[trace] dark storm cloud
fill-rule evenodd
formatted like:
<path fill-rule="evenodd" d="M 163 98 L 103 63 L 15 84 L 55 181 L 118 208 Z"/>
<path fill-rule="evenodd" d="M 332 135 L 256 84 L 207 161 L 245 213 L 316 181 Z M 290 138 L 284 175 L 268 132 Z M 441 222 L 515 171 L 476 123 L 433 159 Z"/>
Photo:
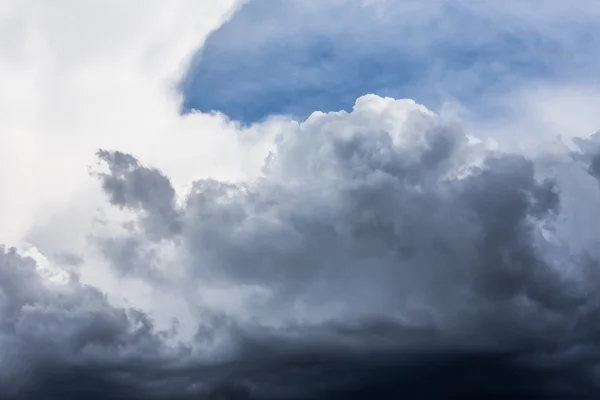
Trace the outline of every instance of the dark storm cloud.
<path fill-rule="evenodd" d="M 562 363 L 541 365 L 532 358 L 533 349 L 521 350 L 463 349 L 429 345 L 427 349 L 417 345 L 427 341 L 418 338 L 419 332 L 406 332 L 406 328 L 387 323 L 382 326 L 369 324 L 346 327 L 321 325 L 316 332 L 306 327 L 295 333 L 302 333 L 302 338 L 291 336 L 291 332 L 256 332 L 243 338 L 238 355 L 232 362 L 207 364 L 157 360 L 134 361 L 114 359 L 109 362 L 88 362 L 84 364 L 46 363 L 33 368 L 27 383 L 9 392 L 5 391 L 4 399 L 74 399 L 83 397 L 93 399 L 359 399 L 367 397 L 386 399 L 461 399 L 467 396 L 483 396 L 487 398 L 547 399 L 556 398 L 593 399 L 598 392 L 585 359 Z M 413 348 L 391 346 L 400 338 L 412 342 Z"/>
<path fill-rule="evenodd" d="M 127 360 L 159 359 L 164 349 L 162 334 L 156 331 L 148 317 L 137 310 L 116 308 L 108 303 L 103 293 L 93 287 L 79 283 L 75 277 L 60 277 L 60 281 L 49 280 L 33 259 L 21 256 L 15 249 L 6 249 L 2 247 L 0 251 L 0 345 L 2 349 L 0 381 L 0 398 L 64 398 L 53 394 L 49 385 L 58 387 L 66 393 L 73 388 L 96 384 L 106 378 L 101 374 L 86 376 L 94 367 L 94 363 L 106 364 L 117 363 L 110 374 L 119 374 L 119 368 L 127 365 Z M 66 380 L 60 381 L 64 370 L 67 375 Z M 47 384 L 49 378 L 53 383 Z M 43 391 L 37 392 L 41 386 Z"/>
<path fill-rule="evenodd" d="M 3 398 L 236 399 L 468 398 L 598 398 L 599 325 L 598 262 L 590 252 L 577 253 L 565 244 L 548 239 L 563 217 L 562 188 L 553 178 L 540 179 L 534 158 L 488 150 L 471 142 L 461 129 L 407 101 L 392 101 L 370 96 L 359 99 L 352 113 L 316 114 L 300 125 L 285 125 L 262 178 L 250 183 L 198 180 L 180 203 L 168 178 L 156 169 L 145 167 L 132 155 L 102 150 L 98 155 L 109 171 L 97 174 L 112 204 L 135 212 L 136 226 L 121 236 L 96 238 L 105 256 L 119 272 L 153 282 L 169 273 L 161 267 L 160 245 L 170 246 L 181 269 L 162 290 L 173 289 L 192 303 L 200 285 L 226 285 L 232 296 L 250 286 L 263 288 L 263 298 L 247 298 L 242 315 L 195 303 L 203 312 L 192 348 L 172 348 L 144 313 L 112 306 L 97 289 L 78 283 L 76 276 L 61 285 L 50 284 L 38 274 L 35 263 L 10 250 L 1 252 L 2 344 L 13 354 L 7 358 Z M 581 141 L 584 174 L 593 162 L 591 143 Z M 203 353 L 217 342 L 225 347 Z"/>

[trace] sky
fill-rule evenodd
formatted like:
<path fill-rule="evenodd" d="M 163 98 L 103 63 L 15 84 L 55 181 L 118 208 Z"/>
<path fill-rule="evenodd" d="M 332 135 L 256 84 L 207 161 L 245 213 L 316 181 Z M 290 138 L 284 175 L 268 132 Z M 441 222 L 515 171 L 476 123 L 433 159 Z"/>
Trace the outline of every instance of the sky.
<path fill-rule="evenodd" d="M 600 213 L 600 83 L 596 72 L 600 66 L 600 4 L 590 0 L 576 2 L 433 0 L 429 2 L 376 0 L 212 0 L 130 0 L 0 0 L 0 53 L 0 399 L 256 399 L 451 398 L 596 399 L 600 394 L 600 295 Z"/>

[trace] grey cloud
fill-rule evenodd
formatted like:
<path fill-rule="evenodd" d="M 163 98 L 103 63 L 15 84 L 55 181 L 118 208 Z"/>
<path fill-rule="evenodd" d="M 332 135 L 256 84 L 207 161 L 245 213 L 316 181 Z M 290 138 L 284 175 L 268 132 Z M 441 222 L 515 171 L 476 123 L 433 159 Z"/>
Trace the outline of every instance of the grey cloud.
<path fill-rule="evenodd" d="M 142 228 L 143 234 L 141 238 L 135 236 L 136 226 L 128 226 L 131 236 L 117 236 L 99 239 L 98 243 L 102 252 L 121 274 L 143 275 L 147 279 L 163 282 L 166 278 L 155 265 L 161 261 L 155 250 L 142 246 L 142 241 L 158 242 L 171 238 L 179 233 L 181 229 L 181 217 L 177 208 L 176 194 L 168 178 L 156 169 L 144 167 L 137 159 L 130 155 L 118 151 L 98 150 L 97 157 L 109 166 L 109 173 L 99 172 L 94 173 L 101 181 L 102 187 L 113 205 L 133 211 L 140 215 L 138 227 Z"/>
<path fill-rule="evenodd" d="M 134 276 L 141 277 L 147 280 L 158 282 L 164 279 L 163 275 L 156 264 L 160 262 L 160 257 L 155 250 L 144 245 L 143 239 L 135 236 L 115 235 L 117 236 L 104 238 L 98 241 L 98 246 L 102 253 L 115 269 L 121 274 L 127 276 Z"/>
<path fill-rule="evenodd" d="M 54 259 L 60 264 L 65 266 L 76 267 L 81 266 L 84 262 L 83 256 L 69 252 L 63 251 L 57 253 L 53 255 L 53 259 Z"/>
<path fill-rule="evenodd" d="M 287 316 L 293 304 L 302 304 L 312 313 L 330 316 L 379 312 L 407 313 L 410 301 L 430 310 L 446 324 L 474 324 L 486 314 L 499 315 L 493 326 L 518 322 L 525 309 L 539 309 L 534 316 L 543 325 L 548 314 L 558 313 L 564 318 L 577 313 L 587 299 L 579 293 L 572 278 L 554 267 L 539 245 L 539 224 L 551 224 L 560 212 L 560 194 L 556 181 L 536 179 L 534 161 L 515 154 L 492 153 L 470 144 L 459 126 L 450 125 L 408 101 L 394 101 L 382 104 L 380 98 L 369 96 L 358 100 L 353 113 L 317 115 L 283 133 L 263 177 L 255 182 L 240 184 L 205 180 L 196 182 L 177 214 L 181 216 L 181 233 L 172 240 L 181 240 L 180 252 L 185 255 L 188 281 L 211 279 L 235 285 L 260 285 L 272 294 L 271 301 L 253 312 Z M 143 185 L 137 171 L 148 171 L 136 160 L 120 155 L 131 169 L 128 176 L 121 176 L 123 186 Z M 104 155 L 113 172 L 124 162 Z M 172 198 L 171 186 L 164 184 L 165 192 L 157 198 Z M 471 164 L 476 155 L 485 160 L 479 166 Z M 103 177 L 104 182 L 115 180 L 114 174 Z M 467 176 L 457 177 L 459 171 L 467 168 Z M 573 256 L 573 268 L 583 269 Z M 104 186 L 111 197 L 115 188 Z M 152 206 L 147 206 L 146 215 L 153 212 Z M 531 329 L 526 325 L 517 335 Z M 468 306 L 475 301 L 480 309 Z"/>
<path fill-rule="evenodd" d="M 595 289 L 600 278 L 593 252 L 579 253 L 544 236 L 562 221 L 564 188 L 548 174 L 539 174 L 537 161 L 521 155 L 487 150 L 480 144 L 472 144 L 461 129 L 407 101 L 386 101 L 373 96 L 359 99 L 352 113 L 316 114 L 301 124 L 282 125 L 281 135 L 261 178 L 251 182 L 197 181 L 180 204 L 167 177 L 128 154 L 105 151 L 97 153 L 110 172 L 97 174 L 112 204 L 129 209 L 138 215 L 136 229 L 117 237 L 96 237 L 107 259 L 122 273 L 154 283 L 166 277 L 159 290 L 173 290 L 194 304 L 197 287 L 213 284 L 228 287 L 232 296 L 251 286 L 263 289 L 263 297 L 244 302 L 243 315 L 199 302 L 193 305 L 204 311 L 194 343 L 199 349 L 224 339 L 229 349 L 221 358 L 202 358 L 187 349 L 172 350 L 145 314 L 110 306 L 98 290 L 75 281 L 51 290 L 37 274 L 34 263 L 6 250 L 0 258 L 3 313 L 2 338 L 18 344 L 13 350 L 37 368 L 28 390 L 21 386 L 12 392 L 30 398 L 64 398 L 95 395 L 101 398 L 313 399 L 384 398 L 463 398 L 470 396 L 493 398 L 596 398 L 600 392 L 597 375 L 600 301 Z M 163 268 L 159 246 L 169 246 L 179 265 L 181 277 L 172 277 Z M 581 140 L 583 169 L 589 168 L 594 146 Z"/>
<path fill-rule="evenodd" d="M 600 153 L 593 156 L 589 167 L 589 173 L 597 179 L 600 180 Z"/>
<path fill-rule="evenodd" d="M 117 151 L 112 152 L 100 149 L 97 153 L 98 158 L 105 161 L 110 167 L 110 173 L 98 173 L 103 189 L 108 193 L 111 203 L 120 207 L 144 212 L 143 223 L 146 235 L 157 241 L 164 236 L 169 236 L 179 231 L 179 218 L 175 206 L 176 201 L 175 192 L 168 178 L 161 174 L 158 170 L 142 166 L 133 156 Z"/>
<path fill-rule="evenodd" d="M 55 282 L 46 280 L 34 259 L 23 257 L 14 249 L 0 248 L 0 346 L 2 350 L 0 381 L 0 399 L 22 398 L 43 399 L 58 398 L 67 398 L 58 393 L 86 394 L 77 392 L 77 387 L 98 390 L 102 380 L 120 382 L 114 375 L 119 375 L 119 369 L 124 368 L 124 373 L 136 372 L 129 364 L 168 360 L 168 354 L 163 334 L 155 329 L 147 315 L 134 309 L 124 309 L 112 306 L 100 290 L 71 279 Z M 63 370 L 69 379 L 61 382 Z M 94 370 L 101 373 L 90 374 Z"/>
<path fill-rule="evenodd" d="M 580 152 L 574 154 L 574 158 L 586 164 L 588 173 L 600 182 L 600 131 L 586 139 L 578 138 L 575 139 L 575 143 L 580 148 Z"/>
<path fill-rule="evenodd" d="M 211 365 L 203 364 L 128 361 L 99 364 L 89 363 L 75 367 L 68 365 L 45 365 L 37 369 L 31 384 L 16 395 L 3 398 L 60 399 L 81 398 L 154 399 L 356 399 L 371 397 L 386 399 L 400 398 L 457 399 L 468 397 L 535 399 L 562 398 L 592 399 L 598 393 L 585 361 L 541 365 L 531 358 L 532 350 L 474 350 L 446 347 L 441 343 L 424 348 L 419 345 L 419 332 L 407 335 L 402 325 L 387 324 L 357 324 L 352 330 L 340 326 L 322 325 L 315 329 L 303 327 L 295 333 L 293 329 L 282 331 L 259 330 L 244 337 L 242 350 L 233 361 Z M 408 339 L 412 336 L 413 347 L 390 345 L 400 338 Z"/>

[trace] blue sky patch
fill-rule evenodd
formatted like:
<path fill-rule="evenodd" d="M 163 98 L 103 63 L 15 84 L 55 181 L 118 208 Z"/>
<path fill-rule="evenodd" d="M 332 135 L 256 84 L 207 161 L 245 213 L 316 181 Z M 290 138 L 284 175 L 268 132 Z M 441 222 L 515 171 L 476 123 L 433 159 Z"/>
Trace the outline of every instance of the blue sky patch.
<path fill-rule="evenodd" d="M 395 2 L 373 3 L 334 1 L 326 6 L 303 0 L 253 0 L 246 4 L 225 24 L 211 35 L 182 82 L 181 89 L 184 96 L 183 113 L 196 109 L 203 112 L 218 111 L 244 123 L 256 122 L 274 114 L 284 114 L 303 119 L 315 110 L 328 111 L 351 108 L 356 98 L 367 93 L 400 98 L 412 98 L 434 109 L 447 100 L 455 100 L 484 112 L 498 94 L 535 80 L 572 79 L 592 71 L 585 53 L 598 43 L 589 36 L 600 28 L 582 23 L 568 27 L 558 35 L 545 35 L 530 27 L 493 19 L 455 2 L 420 8 L 414 3 L 399 5 Z M 574 56 L 564 49 L 572 49 L 572 42 L 578 42 L 582 52 Z"/>

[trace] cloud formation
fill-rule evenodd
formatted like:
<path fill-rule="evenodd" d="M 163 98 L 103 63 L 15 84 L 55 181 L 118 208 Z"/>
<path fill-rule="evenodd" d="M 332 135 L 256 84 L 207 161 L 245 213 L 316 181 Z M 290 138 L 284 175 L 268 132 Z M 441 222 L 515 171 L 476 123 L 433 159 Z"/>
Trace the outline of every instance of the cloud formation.
<path fill-rule="evenodd" d="M 206 179 L 197 180 L 184 199 L 178 199 L 167 177 L 129 154 L 101 149 L 96 155 L 109 168 L 94 173 L 113 206 L 129 209 L 134 217 L 119 236 L 93 239 L 119 274 L 149 282 L 159 290 L 179 292 L 188 301 L 198 326 L 194 340 L 174 346 L 175 333 L 159 331 L 143 311 L 111 305 L 98 289 L 81 283 L 75 274 L 49 279 L 35 262 L 10 249 L 2 251 L 3 347 L 13 354 L 4 358 L 5 398 L 63 398 L 93 394 L 102 398 L 361 398 L 367 396 L 449 398 L 471 395 L 524 398 L 592 398 L 598 394 L 597 362 L 598 260 L 592 252 L 576 252 L 559 239 L 564 193 L 557 180 L 545 175 L 542 162 L 517 154 L 498 151 L 464 134 L 462 129 L 409 100 L 397 100 L 370 95 L 358 99 L 352 112 L 316 113 L 302 123 L 289 122 L 280 131 L 260 179 L 235 183 Z M 580 140 L 578 153 L 553 160 L 577 167 L 587 183 L 595 182 L 594 161 L 599 155 L 595 137 Z M 219 287 L 242 302 L 236 307 L 205 299 L 196 292 L 203 287 Z M 170 262 L 161 263 L 164 247 L 170 248 Z"/>
<path fill-rule="evenodd" d="M 369 95 L 358 98 L 351 112 L 316 112 L 302 122 L 277 117 L 245 128 L 221 114 L 177 114 L 182 101 L 171 88 L 202 37 L 224 20 L 235 4 L 222 1 L 207 9 L 198 2 L 143 3 L 91 2 L 86 9 L 38 8 L 40 4 L 19 1 L 0 9 L 0 29 L 16 33 L 18 46 L 0 43 L 2 78 L 12 95 L 0 94 L 0 187 L 10 195 L 0 197 L 0 239 L 8 244 L 0 249 L 0 399 L 291 399 L 406 398 L 598 398 L 599 231 L 600 135 L 518 151 L 502 144 L 505 136 L 474 131 L 415 102 Z M 536 92 L 528 103 L 563 111 L 567 96 L 558 99 Z M 576 131 L 590 124 L 569 117 L 567 127 Z M 544 19 L 555 21 L 556 15 L 545 9 Z M 94 153 L 99 164 L 87 171 Z M 29 240 L 34 246 L 8 246 Z M 194 14 L 206 16 L 197 27 Z"/>
<path fill-rule="evenodd" d="M 138 230 L 122 239 L 139 246 L 144 240 L 153 247 L 157 238 L 170 240 L 188 257 L 184 279 L 211 275 L 222 282 L 262 286 L 279 304 L 311 302 L 317 307 L 337 306 L 356 311 L 395 310 L 409 300 L 430 302 L 436 296 L 435 307 L 456 303 L 455 284 L 465 289 L 473 285 L 489 296 L 510 299 L 521 295 L 549 306 L 550 298 L 544 299 L 544 288 L 551 282 L 560 288 L 560 272 L 553 272 L 536 246 L 537 225 L 550 224 L 560 209 L 558 189 L 552 180 L 537 181 L 533 161 L 516 154 L 494 153 L 481 144 L 472 144 L 463 132 L 411 101 L 386 99 L 371 95 L 359 99 L 352 113 L 313 114 L 304 124 L 291 123 L 282 133 L 259 181 L 236 184 L 205 179 L 195 182 L 184 203 L 177 206 L 168 179 L 158 171 L 141 166 L 136 159 L 119 152 L 99 154 L 109 165 L 111 173 L 100 175 L 102 185 L 113 202 L 141 213 Z M 143 246 L 125 253 L 146 254 Z M 551 301 L 569 301 L 554 293 Z M 128 172 L 120 172 L 126 159 Z M 152 203 L 143 201 L 152 192 Z"/>

